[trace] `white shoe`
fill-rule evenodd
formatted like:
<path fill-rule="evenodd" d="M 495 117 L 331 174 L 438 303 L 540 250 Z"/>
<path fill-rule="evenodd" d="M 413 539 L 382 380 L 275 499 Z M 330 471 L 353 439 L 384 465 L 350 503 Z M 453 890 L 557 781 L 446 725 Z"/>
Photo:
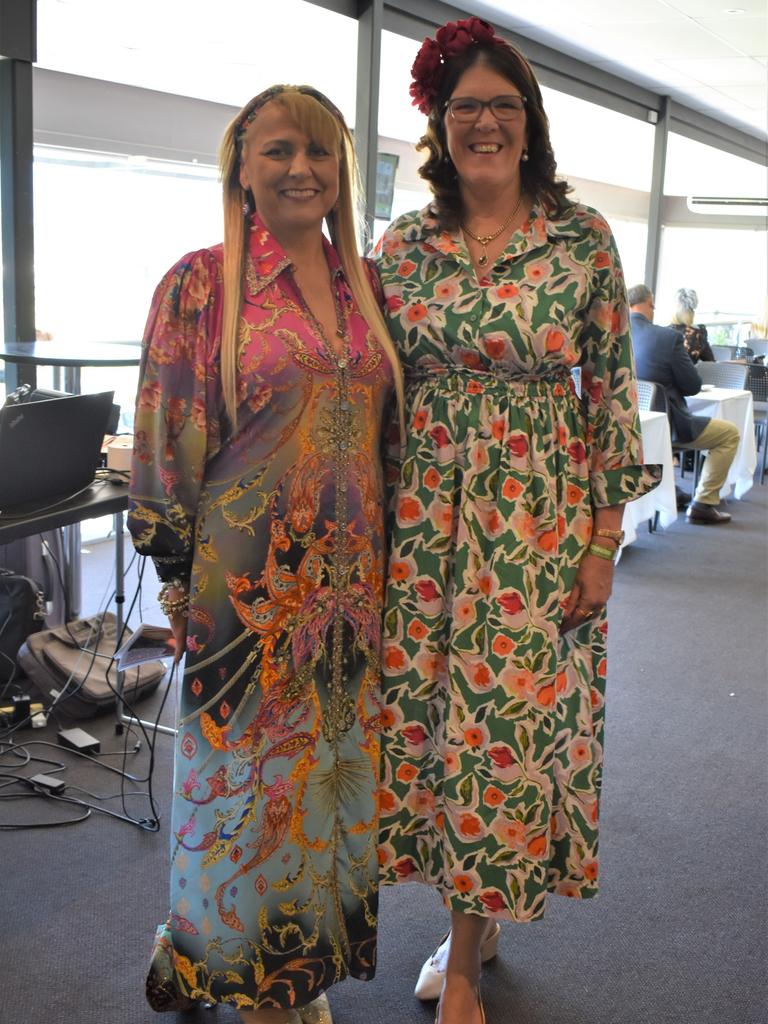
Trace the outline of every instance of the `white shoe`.
<path fill-rule="evenodd" d="M 439 999 L 442 991 L 450 948 L 450 931 L 443 939 L 440 944 L 423 965 L 414 992 L 415 996 L 422 1001 L 429 1001 Z M 500 925 L 496 922 L 493 928 L 482 942 L 481 947 L 481 963 L 487 962 L 496 956 L 500 931 Z"/>

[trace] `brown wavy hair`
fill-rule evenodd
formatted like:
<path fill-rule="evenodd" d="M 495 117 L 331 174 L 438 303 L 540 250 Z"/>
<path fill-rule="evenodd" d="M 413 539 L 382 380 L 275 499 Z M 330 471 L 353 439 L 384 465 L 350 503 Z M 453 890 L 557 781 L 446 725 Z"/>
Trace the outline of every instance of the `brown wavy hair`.
<path fill-rule="evenodd" d="M 522 187 L 524 191 L 544 204 L 549 215 L 561 216 L 573 205 L 567 198 L 570 187 L 566 181 L 556 179 L 556 163 L 549 136 L 549 122 L 543 106 L 541 91 L 532 68 L 526 59 L 511 46 L 476 45 L 445 61 L 445 74 L 429 116 L 427 130 L 416 148 L 428 150 L 428 157 L 419 170 L 421 177 L 428 181 L 435 198 L 434 203 L 441 226 L 445 229 L 454 230 L 459 226 L 463 215 L 463 203 L 455 168 L 449 156 L 445 128 L 445 106 L 463 73 L 476 64 L 481 64 L 508 79 L 525 98 L 528 161 L 520 163 Z"/>

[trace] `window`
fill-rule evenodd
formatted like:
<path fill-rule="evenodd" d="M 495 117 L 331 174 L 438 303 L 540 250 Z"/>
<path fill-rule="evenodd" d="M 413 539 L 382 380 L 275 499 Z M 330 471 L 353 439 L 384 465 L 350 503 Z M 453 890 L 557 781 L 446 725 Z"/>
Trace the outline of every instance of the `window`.
<path fill-rule="evenodd" d="M 688 196 L 745 197 L 765 197 L 768 193 L 768 170 L 754 162 L 734 156 L 726 152 L 671 132 L 668 138 L 664 191 L 666 195 Z"/>
<path fill-rule="evenodd" d="M 725 321 L 737 324 L 762 320 L 768 277 L 768 260 L 765 231 L 667 226 L 663 229 L 659 280 L 656 297 L 656 321 L 663 324 L 669 322 L 675 306 L 675 292 L 681 287 L 692 288 L 698 293 L 699 303 L 695 316 L 697 322 L 711 323 Z"/>
<path fill-rule="evenodd" d="M 627 288 L 644 281 L 647 240 L 648 231 L 646 222 L 610 217 L 609 221 L 620 256 Z"/>
<path fill-rule="evenodd" d="M 414 40 L 383 30 L 381 45 L 381 63 L 378 118 L 379 150 L 397 154 L 399 158 L 396 175 L 391 220 L 407 212 L 422 208 L 432 199 L 428 184 L 418 175 L 418 169 L 424 158 L 424 153 L 417 151 L 415 145 L 426 129 L 426 117 L 412 105 L 409 89 L 411 80 L 410 71 L 420 44 Z M 374 240 L 378 239 L 388 225 L 388 220 L 376 219 L 374 229 Z"/>
<path fill-rule="evenodd" d="M 637 119 L 544 86 L 542 90 L 545 109 L 550 122 L 550 135 L 557 162 L 558 173 L 567 178 L 573 177 L 618 186 L 624 189 L 649 192 L 651 186 L 654 140 L 654 130 L 652 126 Z"/>
<path fill-rule="evenodd" d="M 667 323 L 674 308 L 676 290 L 681 287 L 693 288 L 699 295 L 696 321 L 714 324 L 728 323 L 727 333 L 734 343 L 750 333 L 749 322 L 761 321 L 768 288 L 768 262 L 766 222 L 753 217 L 743 217 L 744 227 L 740 226 L 738 213 L 726 220 L 690 211 L 685 198 L 693 196 L 729 197 L 758 197 L 766 195 L 767 168 L 671 132 L 669 136 L 665 180 L 665 225 L 663 229 L 659 280 L 657 288 L 657 321 Z"/>
<path fill-rule="evenodd" d="M 166 270 L 186 252 L 221 241 L 221 191 L 216 168 L 94 153 L 81 153 L 36 146 L 34 164 L 36 316 L 37 327 L 60 341 L 135 341 L 141 338 L 153 290 Z"/>
<path fill-rule="evenodd" d="M 303 0 L 282 0 L 275 4 L 250 0 L 228 0 L 215 10 L 207 0 L 139 0 L 123 5 L 97 0 L 37 0 L 38 67 L 241 107 L 249 98 L 276 82 L 309 83 L 328 95 L 352 124 L 355 114 L 357 21 Z"/>

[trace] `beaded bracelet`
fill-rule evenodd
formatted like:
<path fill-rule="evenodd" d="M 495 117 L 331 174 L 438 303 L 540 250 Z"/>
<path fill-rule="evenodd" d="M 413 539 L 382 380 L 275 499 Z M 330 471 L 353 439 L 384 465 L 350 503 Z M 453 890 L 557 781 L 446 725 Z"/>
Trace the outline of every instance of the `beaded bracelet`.
<path fill-rule="evenodd" d="M 187 615 L 189 607 L 189 602 L 188 583 L 178 578 L 174 578 L 165 582 L 160 589 L 158 596 L 158 603 L 165 616 L 170 617 L 175 614 Z M 176 589 L 182 591 L 182 596 L 173 599 L 169 597 L 169 591 Z"/>

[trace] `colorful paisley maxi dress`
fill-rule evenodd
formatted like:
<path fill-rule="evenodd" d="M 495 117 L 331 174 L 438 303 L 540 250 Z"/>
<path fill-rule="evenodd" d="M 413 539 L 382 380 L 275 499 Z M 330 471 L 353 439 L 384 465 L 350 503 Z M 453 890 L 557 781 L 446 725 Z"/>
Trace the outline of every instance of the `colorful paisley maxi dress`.
<path fill-rule="evenodd" d="M 370 979 L 375 969 L 377 905 L 377 791 L 379 768 L 380 630 L 385 564 L 380 431 L 393 380 L 387 358 L 357 309 L 333 248 L 325 244 L 339 311 L 346 326 L 347 358 L 335 355 L 301 297 L 287 256 L 255 216 L 250 233 L 240 330 L 238 431 L 233 435 L 224 408 L 219 369 L 222 247 L 190 253 L 168 272 L 155 293 L 146 333 L 138 397 L 129 525 L 138 552 L 154 557 L 160 578 L 191 575 L 187 653 L 180 699 L 172 817 L 171 912 L 168 926 L 159 932 L 152 964 L 172 963 L 172 979 L 183 996 L 246 1008 L 303 1006 L 346 975 Z M 147 984 L 153 1005 L 163 1000 L 161 971 L 157 968 Z"/>
<path fill-rule="evenodd" d="M 406 375 L 406 439 L 393 470 L 392 536 L 384 622 L 384 714 L 380 857 L 384 883 L 417 880 L 438 887 L 449 909 L 526 922 L 542 916 L 548 891 L 579 898 L 595 895 L 606 663 L 606 616 L 560 637 L 562 607 L 591 534 L 592 507 L 625 503 L 655 485 L 655 473 L 642 465 L 634 370 L 621 267 L 607 223 L 594 210 L 577 205 L 562 219 L 549 219 L 538 206 L 479 283 L 461 235 L 440 231 L 432 208 L 397 219 L 378 244 L 378 263 L 390 326 Z M 575 394 L 570 369 L 580 364 L 584 403 Z"/>

